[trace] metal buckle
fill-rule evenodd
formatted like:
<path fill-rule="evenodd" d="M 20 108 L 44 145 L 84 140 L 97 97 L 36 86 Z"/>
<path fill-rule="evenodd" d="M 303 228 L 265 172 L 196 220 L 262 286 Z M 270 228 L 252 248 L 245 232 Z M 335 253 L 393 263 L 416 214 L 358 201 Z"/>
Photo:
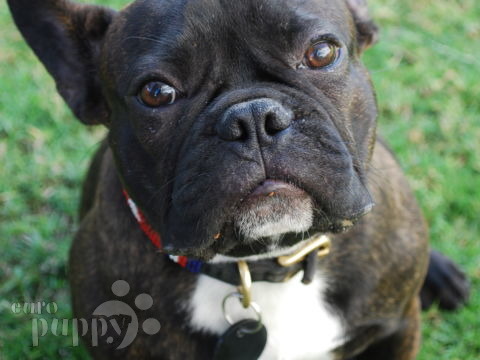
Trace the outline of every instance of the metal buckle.
<path fill-rule="evenodd" d="M 239 292 L 241 295 L 241 301 L 244 308 L 248 308 L 251 304 L 251 289 L 252 283 L 250 271 L 247 262 L 243 260 L 239 260 L 237 264 L 240 277 L 241 284 L 238 288 Z"/>
<path fill-rule="evenodd" d="M 328 255 L 330 251 L 331 242 L 328 236 L 318 234 L 310 241 L 304 246 L 293 254 L 278 257 L 277 260 L 280 265 L 284 267 L 288 267 L 298 263 L 304 260 L 307 255 L 313 251 L 318 250 L 318 257 L 322 257 Z"/>
<path fill-rule="evenodd" d="M 309 242 L 293 254 L 278 257 L 277 260 L 280 265 L 284 267 L 288 267 L 303 261 L 307 255 L 316 250 L 318 251 L 317 257 L 322 257 L 328 255 L 330 251 L 331 242 L 328 236 L 318 234 L 312 238 Z M 240 286 L 237 288 L 241 296 L 241 301 L 244 308 L 250 307 L 252 300 L 251 289 L 252 283 L 251 274 L 247 262 L 241 259 L 237 264 L 240 277 Z"/>

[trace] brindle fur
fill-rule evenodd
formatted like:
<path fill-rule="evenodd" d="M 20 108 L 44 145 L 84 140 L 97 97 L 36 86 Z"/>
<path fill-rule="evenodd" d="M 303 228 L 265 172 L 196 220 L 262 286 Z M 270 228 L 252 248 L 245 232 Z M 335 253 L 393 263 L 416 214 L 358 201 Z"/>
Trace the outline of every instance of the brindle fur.
<path fill-rule="evenodd" d="M 337 359 L 378 360 L 414 360 L 419 344 L 419 292 L 427 268 L 428 256 L 427 233 L 423 218 L 401 170 L 389 149 L 375 136 L 377 108 L 368 74 L 360 62 L 360 54 L 376 40 L 376 29 L 362 0 L 331 0 L 307 2 L 296 0 L 301 16 L 291 9 L 292 2 L 200 0 L 196 1 L 139 0 L 119 13 L 101 7 L 80 5 L 63 0 L 7 0 L 15 20 L 25 38 L 56 80 L 59 92 L 80 120 L 87 124 L 101 123 L 110 129 L 108 137 L 96 154 L 85 183 L 80 210 L 81 224 L 70 253 L 70 277 L 75 317 L 89 319 L 97 306 L 112 298 L 111 284 L 120 278 L 130 283 L 131 290 L 122 300 L 134 308 L 134 295 L 148 293 L 156 300 L 152 308 L 139 314 L 139 322 L 151 317 L 160 320 L 163 329 L 154 337 L 139 333 L 132 345 L 120 351 L 116 342 L 92 347 L 90 332 L 83 338 L 95 359 L 211 359 L 216 337 L 184 328 L 188 315 L 183 305 L 195 286 L 196 276 L 178 267 L 152 248 L 131 213 L 121 192 L 126 187 L 173 253 L 188 253 L 207 260 L 217 253 L 234 254 L 246 250 L 223 219 L 236 209 L 233 205 L 262 177 L 258 170 L 258 160 L 241 162 L 230 154 L 224 144 L 212 143 L 211 121 L 233 104 L 254 97 L 272 97 L 293 109 L 297 118 L 307 118 L 307 128 L 295 123 L 289 143 L 269 154 L 265 143 L 255 148 L 239 148 L 244 154 L 268 154 L 261 171 L 304 186 L 324 214 L 316 218 L 315 231 L 332 230 L 332 253 L 318 264 L 329 278 L 327 301 L 346 320 L 349 342 L 334 351 Z M 303 46 L 295 42 L 295 36 L 308 33 L 317 18 L 346 43 L 349 55 L 340 77 L 288 70 L 279 59 L 297 46 L 301 55 Z M 135 108 L 130 83 L 136 70 L 155 67 L 158 61 L 169 62 L 170 75 L 189 93 L 180 106 L 171 106 L 165 115 L 153 116 Z M 356 221 L 373 197 L 376 207 L 346 232 L 336 225 L 345 219 Z M 440 272 L 461 290 L 468 288 L 456 269 Z M 199 198 L 198 202 L 189 202 L 183 189 L 188 188 Z M 458 291 L 453 304 L 464 301 L 466 292 Z M 431 294 L 438 294 L 438 284 L 426 284 Z M 447 260 L 436 261 L 439 269 L 446 269 Z M 214 162 L 205 157 L 205 146 L 217 150 L 208 152 Z M 199 169 L 216 175 L 207 179 Z M 222 225 L 222 240 L 214 237 Z M 327 192 L 330 183 L 341 184 Z M 180 207 L 181 216 L 171 216 Z M 283 154 L 281 163 L 274 154 Z M 325 144 L 322 135 L 332 141 Z"/>

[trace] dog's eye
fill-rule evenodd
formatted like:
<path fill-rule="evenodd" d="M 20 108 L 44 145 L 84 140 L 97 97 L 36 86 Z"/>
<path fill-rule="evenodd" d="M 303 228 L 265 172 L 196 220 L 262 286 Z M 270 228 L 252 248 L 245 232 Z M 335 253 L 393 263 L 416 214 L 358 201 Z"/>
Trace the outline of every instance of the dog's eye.
<path fill-rule="evenodd" d="M 307 67 L 314 69 L 324 68 L 334 63 L 338 59 L 339 51 L 339 47 L 332 43 L 327 41 L 322 41 L 314 44 L 309 47 L 305 54 L 305 58 L 304 62 Z"/>
<path fill-rule="evenodd" d="M 169 85 L 162 82 L 156 81 L 151 82 L 143 86 L 138 96 L 142 103 L 150 107 L 158 107 L 172 104 L 175 102 L 177 95 L 176 89 Z"/>

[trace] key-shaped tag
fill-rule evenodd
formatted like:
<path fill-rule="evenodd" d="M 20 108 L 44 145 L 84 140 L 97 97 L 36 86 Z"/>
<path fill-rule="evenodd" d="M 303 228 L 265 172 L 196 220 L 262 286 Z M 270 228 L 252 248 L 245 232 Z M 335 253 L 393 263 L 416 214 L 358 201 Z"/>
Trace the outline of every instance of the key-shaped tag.
<path fill-rule="evenodd" d="M 220 338 L 217 343 L 215 351 L 214 360 L 257 360 L 261 355 L 265 347 L 267 340 L 267 331 L 264 325 L 257 320 L 249 319 L 245 319 L 230 326 L 224 334 Z"/>

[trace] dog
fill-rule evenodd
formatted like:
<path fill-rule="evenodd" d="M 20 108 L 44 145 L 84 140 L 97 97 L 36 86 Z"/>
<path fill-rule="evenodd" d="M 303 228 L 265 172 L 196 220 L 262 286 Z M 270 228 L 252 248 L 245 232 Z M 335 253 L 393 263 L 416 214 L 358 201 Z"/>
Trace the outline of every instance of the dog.
<path fill-rule="evenodd" d="M 126 347 L 110 328 L 101 334 L 107 340 L 98 342 L 91 327 L 81 334 L 94 359 L 306 359 L 414 360 L 420 345 L 420 291 L 425 304 L 435 301 L 454 309 L 468 297 L 468 285 L 462 273 L 446 258 L 434 252 L 426 284 L 429 253 L 427 230 L 421 212 L 393 154 L 376 134 L 377 106 L 369 75 L 361 61 L 361 54 L 376 41 L 377 29 L 363 0 L 184 0 L 137 0 L 119 12 L 98 6 L 77 4 L 66 0 L 7 0 L 14 19 L 22 34 L 56 81 L 58 90 L 76 116 L 85 124 L 104 124 L 109 133 L 93 160 L 84 185 L 80 212 L 81 224 L 71 249 L 69 270 L 75 318 L 93 320 L 99 306 L 112 300 L 112 284 L 121 279 L 129 287 L 115 292 L 130 309 L 142 308 L 137 325 L 155 318 L 161 329 L 139 331 Z M 150 294 L 154 302 L 140 306 L 138 294 Z"/>

